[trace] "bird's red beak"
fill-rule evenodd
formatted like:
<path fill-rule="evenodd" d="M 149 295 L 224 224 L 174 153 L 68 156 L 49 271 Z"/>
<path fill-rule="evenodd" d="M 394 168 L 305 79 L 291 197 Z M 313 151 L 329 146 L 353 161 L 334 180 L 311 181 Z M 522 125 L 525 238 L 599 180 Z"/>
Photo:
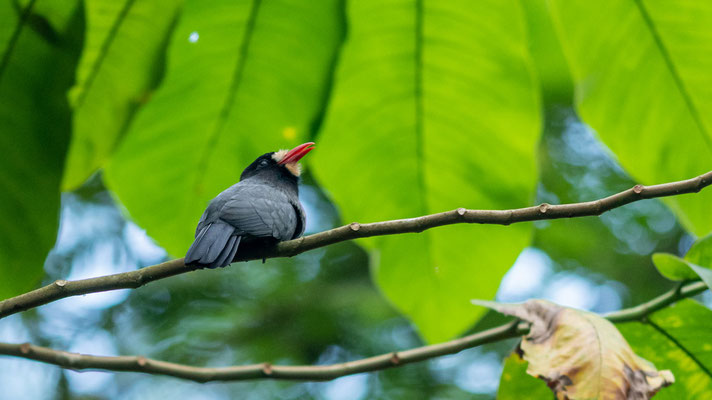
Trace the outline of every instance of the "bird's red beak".
<path fill-rule="evenodd" d="M 281 165 L 291 163 L 295 163 L 299 161 L 303 157 L 312 150 L 314 149 L 314 142 L 307 142 L 296 147 L 286 153 L 282 160 L 277 163 Z"/>

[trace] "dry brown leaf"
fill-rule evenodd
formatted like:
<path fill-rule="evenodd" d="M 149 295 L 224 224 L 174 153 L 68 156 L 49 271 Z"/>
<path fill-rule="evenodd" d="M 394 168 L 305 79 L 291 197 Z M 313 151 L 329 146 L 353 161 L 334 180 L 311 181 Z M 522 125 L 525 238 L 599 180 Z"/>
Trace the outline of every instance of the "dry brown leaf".
<path fill-rule="evenodd" d="M 544 300 L 531 300 L 521 304 L 504 304 L 486 301 L 473 300 L 474 304 L 484 306 L 505 314 L 514 316 L 531 323 L 530 333 L 521 340 L 520 347 L 524 359 L 529 362 L 527 373 L 544 380 L 555 393 L 558 399 L 580 400 L 585 399 L 649 399 L 661 388 L 675 382 L 670 370 L 657 371 L 653 364 L 636 355 L 623 337 L 612 323 L 596 314 L 564 307 Z"/>

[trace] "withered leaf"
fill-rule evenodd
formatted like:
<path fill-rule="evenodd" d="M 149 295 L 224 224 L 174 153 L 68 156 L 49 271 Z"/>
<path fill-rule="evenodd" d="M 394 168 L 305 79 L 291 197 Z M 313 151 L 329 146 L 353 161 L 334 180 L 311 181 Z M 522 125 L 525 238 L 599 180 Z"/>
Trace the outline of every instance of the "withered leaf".
<path fill-rule="evenodd" d="M 544 380 L 559 399 L 575 400 L 588 399 L 616 400 L 621 399 L 649 399 L 663 387 L 675 382 L 673 375 L 669 370 L 658 371 L 653 364 L 636 355 L 614 325 L 607 320 L 593 313 L 560 306 L 546 300 L 530 300 L 522 304 L 504 304 L 486 301 L 472 300 L 473 304 L 484 306 L 505 314 L 514 316 L 531 323 L 530 331 L 522 340 L 520 347 L 524 359 L 529 362 L 527 373 Z"/>

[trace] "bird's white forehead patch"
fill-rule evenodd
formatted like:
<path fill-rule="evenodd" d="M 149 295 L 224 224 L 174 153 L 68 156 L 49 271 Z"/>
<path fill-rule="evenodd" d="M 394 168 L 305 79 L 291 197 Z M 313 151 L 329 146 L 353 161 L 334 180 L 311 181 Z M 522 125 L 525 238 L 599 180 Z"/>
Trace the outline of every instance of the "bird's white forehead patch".
<path fill-rule="evenodd" d="M 301 173 L 301 165 L 295 162 L 291 162 L 284 165 L 294 176 L 299 177 Z M 289 150 L 283 150 L 276 151 L 272 156 L 273 160 L 279 162 L 284 159 Z"/>
<path fill-rule="evenodd" d="M 277 162 L 279 162 L 285 157 L 289 150 L 283 149 L 276 152 L 272 155 L 272 158 Z"/>

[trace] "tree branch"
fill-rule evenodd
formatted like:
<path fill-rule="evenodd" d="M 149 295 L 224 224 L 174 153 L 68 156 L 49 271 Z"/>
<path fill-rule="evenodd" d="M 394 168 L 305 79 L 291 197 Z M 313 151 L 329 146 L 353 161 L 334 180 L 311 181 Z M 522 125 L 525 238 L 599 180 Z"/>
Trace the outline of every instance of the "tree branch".
<path fill-rule="evenodd" d="M 233 261 L 245 261 L 268 258 L 289 257 L 314 249 L 345 241 L 359 238 L 407 233 L 416 233 L 436 227 L 461 223 L 496 224 L 505 225 L 529 221 L 600 215 L 605 212 L 639 200 L 698 192 L 712 183 L 712 171 L 691 179 L 650 186 L 636 185 L 632 188 L 598 200 L 586 202 L 558 205 L 543 204 L 525 208 L 505 210 L 470 210 L 463 208 L 414 218 L 362 224 L 356 222 L 326 231 L 292 240 L 279 243 L 269 249 L 261 251 L 244 251 L 239 253 Z M 137 288 L 150 282 L 197 269 L 196 267 L 186 266 L 181 258 L 133 271 L 100 277 L 74 281 L 59 280 L 49 285 L 35 290 L 0 302 L 0 318 L 33 308 L 66 297 L 119 289 Z"/>
<path fill-rule="evenodd" d="M 56 350 L 27 343 L 19 344 L 0 343 L 0 354 L 35 360 L 74 370 L 128 371 L 171 376 L 200 382 L 217 381 L 232 381 L 258 379 L 269 379 L 315 381 L 332 380 L 342 376 L 382 370 L 458 352 L 485 344 L 516 337 L 528 332 L 528 323 L 515 320 L 506 324 L 447 342 L 384 354 L 359 360 L 336 364 L 311 366 L 281 366 L 265 363 L 241 366 L 221 367 L 216 368 L 198 367 L 151 359 L 141 356 L 120 356 L 116 357 L 87 355 Z M 649 314 L 681 299 L 693 296 L 708 288 L 703 282 L 693 282 L 676 288 L 646 303 L 627 309 L 608 314 L 604 316 L 615 323 L 643 319 Z"/>
<path fill-rule="evenodd" d="M 617 323 L 625 322 L 642 319 L 646 316 L 671 304 L 680 299 L 691 297 L 700 293 L 708 289 L 707 285 L 701 281 L 681 284 L 667 292 L 647 302 L 634 307 L 613 312 L 603 315 L 612 322 Z"/>

